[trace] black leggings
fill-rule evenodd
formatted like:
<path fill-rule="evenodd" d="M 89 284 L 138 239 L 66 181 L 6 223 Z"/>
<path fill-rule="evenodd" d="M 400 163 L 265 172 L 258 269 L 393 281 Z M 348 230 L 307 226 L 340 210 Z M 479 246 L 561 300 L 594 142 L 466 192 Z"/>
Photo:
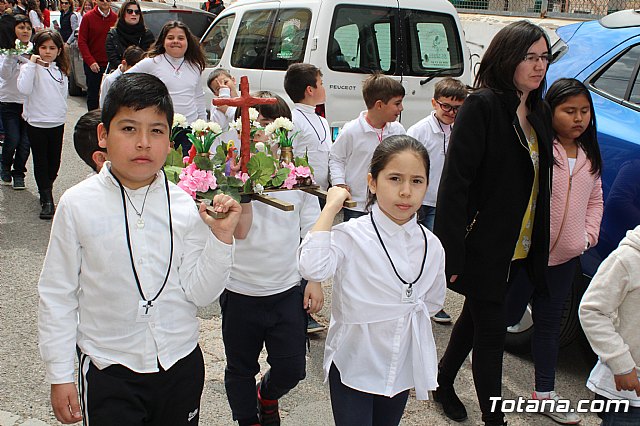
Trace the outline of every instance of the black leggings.
<path fill-rule="evenodd" d="M 64 124 L 53 128 L 40 128 L 27 124 L 27 132 L 31 147 L 33 159 L 33 167 L 35 179 L 40 192 L 52 189 L 54 181 L 56 180 L 60 166 L 64 129 Z"/>
<path fill-rule="evenodd" d="M 335 426 L 350 426 L 354 425 L 365 426 L 396 426 L 400 423 L 409 395 L 409 390 L 404 391 L 392 397 L 367 393 L 348 387 L 342 383 L 340 373 L 336 366 L 332 363 L 329 374 L 330 396 Z"/>

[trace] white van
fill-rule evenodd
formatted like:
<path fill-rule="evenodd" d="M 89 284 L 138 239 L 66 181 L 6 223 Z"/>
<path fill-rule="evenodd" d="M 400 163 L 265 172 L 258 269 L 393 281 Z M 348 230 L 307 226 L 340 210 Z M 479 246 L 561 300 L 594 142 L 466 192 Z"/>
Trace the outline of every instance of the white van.
<path fill-rule="evenodd" d="M 319 113 L 324 113 L 331 127 L 334 139 L 339 128 L 356 117 L 365 107 L 361 92 L 362 82 L 369 73 L 379 71 L 401 81 L 405 89 L 404 110 L 399 121 L 407 128 L 422 118 L 432 109 L 430 101 L 435 83 L 439 77 L 453 76 L 470 85 L 471 69 L 469 55 L 459 18 L 453 6 L 445 0 L 240 0 L 219 14 L 201 41 L 207 60 L 207 70 L 202 74 L 205 91 L 210 100 L 212 95 L 206 87 L 206 79 L 210 71 L 217 67 L 227 68 L 239 80 L 240 76 L 248 75 L 251 91 L 268 90 L 277 93 L 290 102 L 283 88 L 284 73 L 290 64 L 298 62 L 311 63 L 322 69 L 327 96 L 327 103 L 319 108 Z"/>

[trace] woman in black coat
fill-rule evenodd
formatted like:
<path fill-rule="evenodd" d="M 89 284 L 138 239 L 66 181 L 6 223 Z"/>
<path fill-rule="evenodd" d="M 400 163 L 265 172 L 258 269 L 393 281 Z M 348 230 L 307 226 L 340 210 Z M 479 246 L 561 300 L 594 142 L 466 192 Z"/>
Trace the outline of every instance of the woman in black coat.
<path fill-rule="evenodd" d="M 118 14 L 118 18 L 115 26 L 109 30 L 106 40 L 106 51 L 109 61 L 108 72 L 115 70 L 121 62 L 125 49 L 131 45 L 135 45 L 146 51 L 154 43 L 155 39 L 152 32 L 145 27 L 140 5 L 137 0 L 128 0 L 122 4 Z"/>
<path fill-rule="evenodd" d="M 550 53 L 550 44 L 544 30 L 528 21 L 519 21 L 504 27 L 492 40 L 480 64 L 473 93 L 466 99 L 456 119 L 439 189 L 434 231 L 443 244 L 446 254 L 446 272 L 450 289 L 465 296 L 463 310 L 453 329 L 447 349 L 439 365 L 438 388 L 433 398 L 442 404 L 445 414 L 453 420 L 462 421 L 467 417 L 466 410 L 454 391 L 453 384 L 459 368 L 473 349 L 473 378 L 485 425 L 503 425 L 505 420 L 499 403 L 492 413 L 490 397 L 501 397 L 502 361 L 506 328 L 505 298 L 509 282 L 519 273 L 543 274 L 547 263 L 549 241 L 549 188 L 552 162 L 551 149 L 552 137 L 551 116 L 542 99 Z M 547 286 L 542 276 L 534 282 Z"/>

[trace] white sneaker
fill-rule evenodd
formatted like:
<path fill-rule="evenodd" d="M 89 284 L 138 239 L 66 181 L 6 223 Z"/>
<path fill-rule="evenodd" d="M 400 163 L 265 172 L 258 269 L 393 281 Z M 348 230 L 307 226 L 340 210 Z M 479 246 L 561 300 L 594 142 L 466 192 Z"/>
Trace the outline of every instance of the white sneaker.
<path fill-rule="evenodd" d="M 543 408 L 539 413 L 547 416 L 558 423 L 563 424 L 575 425 L 581 423 L 581 418 L 574 412 L 574 408 L 572 407 L 569 412 L 550 411 L 548 406 L 546 404 Z M 551 391 L 549 398 L 542 398 L 537 395 L 535 391 L 534 391 L 531 398 L 538 400 L 544 400 L 548 399 L 556 401 L 555 407 L 557 410 L 557 404 L 558 400 L 564 400 L 565 398 L 560 397 L 555 391 Z"/>

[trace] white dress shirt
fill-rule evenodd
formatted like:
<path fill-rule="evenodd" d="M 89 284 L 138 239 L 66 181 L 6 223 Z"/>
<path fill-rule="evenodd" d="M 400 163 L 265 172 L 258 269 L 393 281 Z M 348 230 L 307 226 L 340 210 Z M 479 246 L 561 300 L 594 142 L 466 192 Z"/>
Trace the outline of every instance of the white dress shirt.
<path fill-rule="evenodd" d="M 330 178 L 333 185 L 346 184 L 351 188 L 351 199 L 357 202 L 357 206 L 351 210 L 365 211 L 367 192 L 367 176 L 374 150 L 380 142 L 379 137 L 380 132 L 373 128 L 366 120 L 365 115 L 366 111 L 362 111 L 358 118 L 345 124 L 331 148 L 329 160 Z M 382 130 L 382 139 L 394 135 L 402 135 L 406 133 L 404 127 L 398 122 L 389 122 Z"/>
<path fill-rule="evenodd" d="M 186 61 L 183 62 L 183 58 L 177 59 L 166 54 L 162 54 L 151 58 L 145 58 L 125 72 L 140 72 L 154 75 L 160 79 L 168 88 L 173 104 L 175 112 L 182 114 L 186 117 L 189 125 L 197 119 L 206 120 L 207 116 L 206 111 L 206 105 L 203 88 L 200 82 L 201 71 L 195 66 Z M 175 73 L 179 67 L 179 73 Z"/>
<path fill-rule="evenodd" d="M 339 369 L 342 383 L 347 386 L 364 392 L 391 397 L 415 386 L 417 399 L 428 399 L 428 391 L 437 388 L 437 354 L 429 318 L 442 308 L 445 296 L 444 251 L 436 236 L 423 227 L 427 240 L 428 249 L 423 273 L 413 287 L 415 299 L 412 303 L 402 303 L 403 284 L 396 275 L 373 227 L 370 214 L 335 226 L 331 232 L 310 232 L 301 244 L 299 251 L 299 267 L 303 278 L 314 281 L 323 281 L 333 277 L 333 287 L 331 309 L 331 322 L 326 340 L 324 364 L 325 381 L 332 363 Z M 406 281 L 411 282 L 419 276 L 424 253 L 424 239 L 418 223 L 414 219 L 401 226 L 389 219 L 375 203 L 372 212 L 378 230 L 399 275 Z"/>
<path fill-rule="evenodd" d="M 292 112 L 292 119 L 294 127 L 293 132 L 299 131 L 293 141 L 293 152 L 296 157 L 304 157 L 306 151 L 308 157 L 309 163 L 314 170 L 314 178 L 316 182 L 323 190 L 327 190 L 328 186 L 329 162 L 329 155 L 331 147 L 331 133 L 329 125 L 326 119 L 320 116 L 315 113 L 315 107 L 297 102 Z"/>
<path fill-rule="evenodd" d="M 246 239 L 236 241 L 235 260 L 226 288 L 231 291 L 249 296 L 262 297 L 280 293 L 300 284 L 301 277 L 297 267 L 297 256 L 296 252 L 300 242 L 315 223 L 320 213 L 319 205 L 316 197 L 299 190 L 272 192 L 270 196 L 295 205 L 294 211 L 286 212 L 260 202 L 253 202 L 253 221 Z"/>
<path fill-rule="evenodd" d="M 122 69 L 122 65 L 119 65 L 114 71 L 108 74 L 104 74 L 101 84 L 100 90 L 99 101 L 99 107 L 103 109 L 104 102 L 106 98 L 109 89 L 114 82 L 123 74 Z"/>
<path fill-rule="evenodd" d="M 50 63 L 48 67 L 44 67 L 33 62 L 29 61 L 21 66 L 17 81 L 17 88 L 25 97 L 23 109 L 23 119 L 32 126 L 42 128 L 53 128 L 64 124 L 66 120 L 68 87 L 68 78 L 58 67 L 55 62 Z"/>
<path fill-rule="evenodd" d="M 230 106 L 223 112 L 213 104 L 210 111 L 210 120 L 219 124 L 224 132 L 215 139 L 210 149 L 211 152 L 215 154 L 217 147 L 222 144 L 226 145 L 229 141 L 233 141 L 236 147 L 240 147 L 240 138 L 237 131 L 229 127 L 229 124 L 235 120 L 236 107 Z"/>
<path fill-rule="evenodd" d="M 139 293 L 132 270 L 125 228 L 123 201 L 119 186 L 109 171 L 110 165 L 107 161 L 100 173 L 68 189 L 61 198 L 53 221 L 50 240 L 38 287 L 40 296 L 38 324 L 40 352 L 46 366 L 46 380 L 51 383 L 73 383 L 76 344 L 100 370 L 112 364 L 119 364 L 139 373 L 158 372 L 158 361 L 165 370 L 190 353 L 198 343 L 199 323 L 196 317 L 197 306 L 204 306 L 215 300 L 223 290 L 232 262 L 232 246 L 219 241 L 202 221 L 190 196 L 173 184 L 169 183 L 174 243 L 173 259 L 167 284 L 153 304 L 154 315 L 150 322 L 136 322 L 139 303 L 143 299 Z M 144 206 L 142 214 L 145 224 L 142 230 L 136 227 L 137 216 L 130 202 L 126 200 L 132 251 L 138 276 L 146 300 L 154 298 L 164 282 L 170 258 L 170 240 L 166 190 L 163 176 L 160 171 L 151 186 L 127 191 L 138 212 Z"/>
<path fill-rule="evenodd" d="M 434 111 L 430 115 L 424 118 L 412 126 L 407 131 L 407 135 L 411 136 L 418 140 L 426 147 L 429 154 L 430 163 L 429 182 L 423 204 L 432 207 L 436 206 L 437 195 L 451 133 L 451 126 L 441 123 L 436 117 Z"/>

